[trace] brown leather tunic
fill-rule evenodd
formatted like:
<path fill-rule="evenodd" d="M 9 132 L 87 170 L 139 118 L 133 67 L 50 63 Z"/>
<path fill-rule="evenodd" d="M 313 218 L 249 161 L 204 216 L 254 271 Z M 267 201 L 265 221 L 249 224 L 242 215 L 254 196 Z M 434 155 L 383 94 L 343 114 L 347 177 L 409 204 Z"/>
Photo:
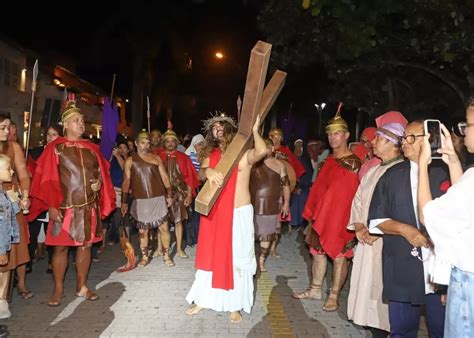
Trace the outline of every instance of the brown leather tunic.
<path fill-rule="evenodd" d="M 265 165 L 264 161 L 261 161 L 253 167 L 250 178 L 250 192 L 252 204 L 254 208 L 254 213 L 257 215 L 272 215 L 279 214 L 280 210 L 279 205 L 280 192 L 281 188 L 280 183 L 280 175 Z"/>
<path fill-rule="evenodd" d="M 99 164 L 97 159 L 93 153 L 88 149 L 74 146 L 69 146 L 64 143 L 56 147 L 59 155 L 59 163 L 58 168 L 63 196 L 64 197 L 61 208 L 79 207 L 90 204 L 97 199 L 97 194 L 90 188 L 93 181 L 99 179 Z"/>
<path fill-rule="evenodd" d="M 147 162 L 141 158 L 138 154 L 132 154 L 131 178 L 131 186 L 134 199 L 146 199 L 165 195 L 164 185 L 161 178 L 158 165 Z"/>
<path fill-rule="evenodd" d="M 170 208 L 170 217 L 173 222 L 179 223 L 187 219 L 187 211 L 184 205 L 184 201 L 187 195 L 187 186 L 179 167 L 176 157 L 166 153 L 166 158 L 165 165 L 167 169 L 170 180 L 172 190 L 173 198 L 173 202 Z"/>
<path fill-rule="evenodd" d="M 92 209 L 95 209 L 96 221 L 96 236 L 101 235 L 101 223 L 98 202 L 99 195 L 91 189 L 91 185 L 94 181 L 100 178 L 99 163 L 94 153 L 89 149 L 76 146 L 74 143 L 63 143 L 56 146 L 59 161 L 58 165 L 58 169 L 63 197 L 63 200 L 60 208 L 63 210 L 72 208 L 71 220 L 69 234 L 72 239 L 81 242 L 91 240 L 92 213 Z"/>

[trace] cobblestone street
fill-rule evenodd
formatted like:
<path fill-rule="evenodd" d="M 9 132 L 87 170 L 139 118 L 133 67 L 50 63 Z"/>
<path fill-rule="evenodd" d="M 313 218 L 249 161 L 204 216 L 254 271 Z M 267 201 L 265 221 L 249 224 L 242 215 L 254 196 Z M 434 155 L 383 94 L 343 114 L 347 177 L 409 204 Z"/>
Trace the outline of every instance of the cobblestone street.
<path fill-rule="evenodd" d="M 125 262 L 118 245 L 108 246 L 100 258 L 101 262 L 93 263 L 89 277 L 89 285 L 96 289 L 101 298 L 93 303 L 74 296 L 75 278 L 74 267 L 71 263 L 66 278 L 66 290 L 61 306 L 54 308 L 46 306 L 47 299 L 52 288 L 52 276 L 46 273 L 45 259 L 35 264 L 33 273 L 27 276 L 27 285 L 36 294 L 31 300 L 23 300 L 15 293 L 11 308 L 13 317 L 0 323 L 8 325 L 10 336 L 30 337 L 236 337 L 371 337 L 371 332 L 346 321 L 346 303 L 348 282 L 344 289 L 341 306 L 337 312 L 329 313 L 322 311 L 323 301 L 307 300 L 302 301 L 291 299 L 292 292 L 303 290 L 309 285 L 308 270 L 310 262 L 300 234 L 293 233 L 289 236 L 284 235 L 278 248 L 281 258 L 269 257 L 267 265 L 268 271 L 256 279 L 256 290 L 255 303 L 251 315 L 243 313 L 244 320 L 239 324 L 231 324 L 227 314 L 205 310 L 193 317 L 186 316 L 185 311 L 188 306 L 185 297 L 194 279 L 194 264 L 195 248 L 188 248 L 189 259 L 175 258 L 176 267 L 166 268 L 161 258 L 154 259 L 148 266 L 125 273 L 113 272 Z M 329 289 L 326 282 L 323 289 Z M 423 336 L 427 331 L 420 331 Z"/>

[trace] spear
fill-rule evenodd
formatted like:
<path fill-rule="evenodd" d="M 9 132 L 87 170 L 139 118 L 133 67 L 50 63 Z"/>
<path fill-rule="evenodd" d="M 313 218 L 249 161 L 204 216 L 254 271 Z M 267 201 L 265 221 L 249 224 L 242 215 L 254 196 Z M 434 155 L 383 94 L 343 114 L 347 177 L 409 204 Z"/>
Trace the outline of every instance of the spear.
<path fill-rule="evenodd" d="M 149 134 L 151 130 L 150 127 L 150 103 L 149 96 L 147 96 L 147 114 L 148 128 L 148 132 Z"/>
<path fill-rule="evenodd" d="M 37 83 L 38 69 L 38 59 L 36 59 L 33 69 L 32 88 L 30 107 L 29 113 L 28 130 L 27 135 L 27 139 L 25 153 L 25 158 L 29 157 L 28 156 L 28 153 L 30 137 L 32 119 L 34 103 L 34 98 L 36 90 Z"/>

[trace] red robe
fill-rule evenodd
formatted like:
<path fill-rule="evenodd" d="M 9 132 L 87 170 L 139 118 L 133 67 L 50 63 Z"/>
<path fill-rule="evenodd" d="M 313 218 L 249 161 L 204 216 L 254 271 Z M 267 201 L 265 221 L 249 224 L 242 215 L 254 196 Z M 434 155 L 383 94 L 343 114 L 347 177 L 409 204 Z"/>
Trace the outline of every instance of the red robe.
<path fill-rule="evenodd" d="M 199 179 L 192 163 L 189 157 L 185 154 L 179 151 L 173 151 L 170 155 L 176 158 L 176 162 L 178 163 L 179 169 L 186 184 L 192 188 L 193 197 L 196 196 L 197 189 L 200 184 Z M 163 162 L 166 162 L 167 157 L 167 153 L 164 149 L 163 151 L 157 152 Z"/>
<path fill-rule="evenodd" d="M 312 226 L 319 236 L 320 243 L 324 251 L 333 259 L 342 252 L 345 245 L 354 238 L 355 234 L 347 230 L 353 198 L 357 190 L 359 183 L 358 174 L 340 166 L 331 154 L 326 160 L 311 188 L 303 213 L 303 217 L 309 221 L 313 221 Z"/>
<path fill-rule="evenodd" d="M 220 289 L 229 290 L 233 289 L 232 233 L 234 204 L 238 168 L 236 164 L 228 181 L 223 188 L 208 216 L 201 216 L 200 221 L 198 241 L 195 265 L 197 269 L 212 272 L 212 287 Z M 210 153 L 210 168 L 215 168 L 221 157 L 221 150 L 217 148 Z"/>
<path fill-rule="evenodd" d="M 63 200 L 61 185 L 58 168 L 58 156 L 56 153 L 56 145 L 69 142 L 65 137 L 60 137 L 48 144 L 39 158 L 36 163 L 36 168 L 33 177 L 30 192 L 32 206 L 28 215 L 28 221 L 33 221 L 44 211 L 48 210 L 48 207 L 59 209 Z M 80 140 L 71 143 L 78 143 L 83 147 L 90 150 L 95 154 L 98 161 L 102 180 L 102 186 L 100 192 L 100 198 L 99 202 L 101 219 L 103 219 L 116 209 L 115 198 L 115 193 L 111 179 L 109 167 L 109 162 L 104 159 L 97 145 L 88 140 Z"/>
<path fill-rule="evenodd" d="M 306 171 L 303 165 L 297 158 L 289 148 L 281 145 L 280 147 L 275 149 L 276 152 L 280 152 L 286 154 L 288 158 L 288 162 L 290 163 L 294 170 L 297 178 L 298 179 L 303 175 L 304 175 L 305 171 Z"/>

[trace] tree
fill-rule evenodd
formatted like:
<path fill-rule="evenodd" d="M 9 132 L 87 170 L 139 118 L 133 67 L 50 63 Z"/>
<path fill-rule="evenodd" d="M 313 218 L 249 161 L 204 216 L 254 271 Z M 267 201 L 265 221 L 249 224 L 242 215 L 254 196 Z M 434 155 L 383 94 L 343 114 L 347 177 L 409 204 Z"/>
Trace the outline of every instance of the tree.
<path fill-rule="evenodd" d="M 301 3 L 291 0 L 269 0 L 261 11 L 259 19 L 261 29 L 273 45 L 273 61 L 282 67 L 293 67 L 300 70 L 318 63 L 322 63 L 332 84 L 332 94 L 344 95 L 346 101 L 370 111 L 380 108 L 407 108 L 416 104 L 422 99 L 429 99 L 425 103 L 427 107 L 445 106 L 462 112 L 470 94 L 474 92 L 474 72 L 471 65 L 474 60 L 474 18 L 467 15 L 474 5 L 474 0 L 388 0 L 384 1 L 362 0 L 305 0 Z"/>

